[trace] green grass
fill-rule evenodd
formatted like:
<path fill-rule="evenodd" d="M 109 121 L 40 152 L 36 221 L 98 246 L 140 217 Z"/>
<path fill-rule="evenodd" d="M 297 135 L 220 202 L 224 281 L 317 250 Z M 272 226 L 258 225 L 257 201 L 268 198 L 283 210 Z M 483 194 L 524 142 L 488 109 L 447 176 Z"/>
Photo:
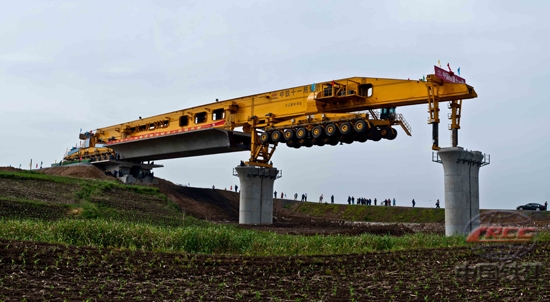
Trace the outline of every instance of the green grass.
<path fill-rule="evenodd" d="M 311 202 L 298 202 L 293 205 L 289 205 L 287 208 L 293 211 L 312 216 L 319 217 L 336 218 L 354 221 L 399 222 L 403 223 L 410 222 L 426 223 L 435 222 L 444 222 L 444 209 L 417 208 L 403 207 L 376 206 L 354 205 L 328 204 L 322 204 Z"/>
<path fill-rule="evenodd" d="M 0 237 L 5 239 L 39 241 L 80 246 L 149 250 L 154 251 L 217 254 L 233 254 L 267 256 L 352 254 L 376 251 L 390 251 L 425 248 L 454 247 L 466 246 L 465 237 L 447 237 L 440 235 L 416 234 L 397 237 L 365 234 L 358 236 L 304 236 L 286 235 L 242 229 L 235 226 L 205 224 L 198 226 L 192 218 L 186 219 L 186 226 L 179 227 L 157 226 L 144 223 L 125 222 L 101 219 L 85 220 L 75 220 L 65 219 L 53 221 L 0 219 Z"/>
<path fill-rule="evenodd" d="M 115 189 L 122 189 L 131 191 L 139 194 L 162 195 L 158 188 L 152 187 L 133 185 L 128 185 L 122 184 L 114 180 L 84 179 L 46 174 L 33 171 L 26 171 L 10 172 L 0 171 L 0 179 L 32 180 L 39 180 L 67 184 L 77 185 L 81 187 L 80 197 L 85 198 L 95 192 L 103 192 Z"/>
<path fill-rule="evenodd" d="M 16 180 L 20 187 L 28 187 L 30 192 L 36 193 L 28 195 L 40 200 L 28 200 L 18 197 L 5 197 L 0 191 L 0 217 L 23 219 L 29 218 L 36 219 L 59 219 L 63 218 L 78 219 L 111 219 L 126 222 L 145 222 L 153 225 L 170 226 L 182 226 L 182 216 L 181 209 L 155 187 L 132 185 L 126 185 L 110 180 L 82 179 L 44 174 L 32 171 L 22 171 L 20 172 L 0 172 L 0 182 L 4 179 Z M 42 192 L 52 195 L 56 195 L 55 190 L 63 190 L 67 184 L 74 189 L 73 193 L 69 193 L 70 200 L 63 198 L 55 202 L 47 199 L 41 200 Z M 40 183 L 49 184 L 60 184 L 49 188 L 49 193 L 42 190 Z M 197 220 L 188 219 L 196 224 L 202 224 Z"/>
<path fill-rule="evenodd" d="M 318 255 L 354 254 L 381 251 L 395 251 L 432 248 L 461 247 L 468 246 L 463 236 L 448 237 L 441 235 L 416 233 L 398 237 L 383 235 L 364 234 L 357 236 L 305 236 L 287 235 L 243 229 L 236 226 L 208 224 L 189 217 L 185 221 L 185 226 L 176 227 L 152 225 L 146 223 L 126 222 L 102 219 L 80 220 L 61 219 L 56 221 L 0 219 L 0 239 L 38 241 L 52 243 L 103 248 L 113 248 L 162 252 L 171 252 L 268 256 Z M 537 236 L 539 241 L 550 241 L 550 233 L 541 233 Z"/>
<path fill-rule="evenodd" d="M 33 171 L 29 171 L 11 172 L 0 171 L 0 179 L 6 179 L 29 180 L 38 180 L 49 181 L 59 183 L 72 184 L 76 184 L 81 183 L 87 181 L 97 181 L 95 180 L 84 180 L 75 178 L 52 175 L 49 175 Z"/>

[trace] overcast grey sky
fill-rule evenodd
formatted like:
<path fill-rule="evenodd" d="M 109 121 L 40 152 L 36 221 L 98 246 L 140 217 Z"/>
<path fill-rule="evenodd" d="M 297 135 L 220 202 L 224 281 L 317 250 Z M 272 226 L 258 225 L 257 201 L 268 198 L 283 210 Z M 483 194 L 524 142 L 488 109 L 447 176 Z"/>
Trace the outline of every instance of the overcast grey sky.
<path fill-rule="evenodd" d="M 7 1 L 0 11 L 0 166 L 28 167 L 30 158 L 47 166 L 62 157 L 66 148 L 77 144 L 79 129 L 93 129 L 210 102 L 290 87 L 354 76 L 416 79 L 432 72 L 438 60 L 461 70 L 461 74 L 477 91 L 479 98 L 464 101 L 459 139 L 459 146 L 491 154 L 491 164 L 480 170 L 480 202 L 482 208 L 514 208 L 520 203 L 550 201 L 550 129 L 548 125 L 550 68 L 549 39 L 549 1 L 248 1 L 22 1 Z M 414 197 L 418 206 L 433 207 L 436 199 L 444 200 L 443 167 L 431 161 L 431 126 L 427 124 L 427 106 L 398 107 L 413 128 L 413 137 L 407 137 L 401 130 L 396 140 L 298 149 L 279 147 L 272 159 L 276 167 L 283 170 L 283 177 L 275 182 L 275 190 L 291 195 L 305 193 L 314 200 L 334 194 L 337 202 L 344 202 L 348 195 L 381 199 L 396 198 L 398 205 L 409 205 Z M 155 175 L 179 183 L 189 183 L 193 186 L 228 188 L 238 182 L 231 169 L 249 154 L 238 153 L 161 161 L 165 168 L 155 170 Z M 440 145 L 450 146 L 446 106 L 442 105 Z"/>

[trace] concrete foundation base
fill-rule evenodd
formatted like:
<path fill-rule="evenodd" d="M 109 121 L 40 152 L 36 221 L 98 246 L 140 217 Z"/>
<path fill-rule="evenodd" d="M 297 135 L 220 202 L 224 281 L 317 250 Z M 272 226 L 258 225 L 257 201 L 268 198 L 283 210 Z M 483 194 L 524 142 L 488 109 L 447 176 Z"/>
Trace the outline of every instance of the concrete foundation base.
<path fill-rule="evenodd" d="M 158 180 L 155 178 L 151 176 L 149 176 L 141 178 L 135 178 L 134 176 L 130 175 L 125 175 L 121 177 L 117 177 L 122 183 L 129 184 L 143 185 L 146 184 L 158 184 Z"/>
<path fill-rule="evenodd" d="M 104 160 L 102 161 L 96 161 L 91 164 L 110 174 L 118 178 L 122 182 L 128 184 L 156 184 L 159 182 L 154 177 L 153 168 L 159 168 L 164 166 L 162 165 L 130 162 L 113 160 Z"/>
<path fill-rule="evenodd" d="M 235 170 L 240 182 L 240 196 L 239 219 L 239 224 L 273 224 L 273 191 L 275 179 L 279 177 L 279 171 L 275 168 L 264 168 L 252 166 L 237 166 Z"/>
<path fill-rule="evenodd" d="M 441 148 L 438 153 L 439 162 L 443 164 L 444 172 L 445 194 L 445 232 L 446 236 L 461 235 L 466 235 L 479 226 L 479 221 L 471 221 L 476 218 L 479 219 L 479 168 L 487 163 L 482 153 L 478 151 L 471 151 L 465 150 L 461 147 L 451 147 L 449 148 Z"/>

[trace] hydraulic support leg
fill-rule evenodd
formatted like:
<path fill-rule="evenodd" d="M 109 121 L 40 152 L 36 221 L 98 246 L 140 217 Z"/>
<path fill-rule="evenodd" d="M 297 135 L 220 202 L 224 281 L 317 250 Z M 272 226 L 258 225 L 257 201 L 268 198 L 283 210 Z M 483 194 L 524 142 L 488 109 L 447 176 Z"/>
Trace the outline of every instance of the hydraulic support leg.
<path fill-rule="evenodd" d="M 460 129 L 460 124 L 461 110 L 462 100 L 454 100 L 449 103 L 449 106 L 451 110 L 451 114 L 449 118 L 450 118 L 451 122 L 450 128 L 452 137 L 452 147 L 457 147 L 458 145 L 458 129 Z"/>
<path fill-rule="evenodd" d="M 252 127 L 251 144 L 251 156 L 247 164 L 255 166 L 268 167 L 272 167 L 271 158 L 275 150 L 278 143 L 274 143 L 272 148 L 269 147 L 269 143 L 262 143 L 257 132 L 256 128 Z"/>
<path fill-rule="evenodd" d="M 439 105 L 438 88 L 438 84 L 433 81 L 433 79 L 429 78 L 427 84 L 426 83 L 427 88 L 428 98 L 427 97 L 428 103 L 428 110 L 429 116 L 428 123 L 432 125 L 432 138 L 433 142 L 432 149 L 435 150 L 439 150 L 438 131 L 440 119 L 439 118 Z"/>

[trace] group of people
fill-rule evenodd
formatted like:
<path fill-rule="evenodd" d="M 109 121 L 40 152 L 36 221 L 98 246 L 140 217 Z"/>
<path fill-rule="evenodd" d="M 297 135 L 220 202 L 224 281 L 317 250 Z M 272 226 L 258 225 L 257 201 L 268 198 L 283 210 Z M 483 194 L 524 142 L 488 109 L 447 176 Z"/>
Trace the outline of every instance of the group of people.
<path fill-rule="evenodd" d="M 322 203 L 323 201 L 323 199 L 324 197 L 322 193 L 319 198 L 319 203 Z M 331 202 L 333 205 L 334 201 L 334 195 L 331 195 L 330 200 L 331 198 Z"/>
<path fill-rule="evenodd" d="M 348 196 L 348 201 L 347 199 L 348 204 L 353 205 L 353 204 L 362 205 L 373 205 L 377 206 L 378 202 L 376 198 L 373 199 L 360 197 L 356 199 L 355 200 L 354 196 Z M 388 198 L 380 202 L 380 205 L 387 206 L 392 206 L 392 200 Z M 397 199 L 393 198 L 393 206 L 396 206 L 396 200 Z"/>
<path fill-rule="evenodd" d="M 379 204 L 376 198 L 373 199 L 360 197 L 356 198 L 353 196 L 348 196 L 347 201 L 349 205 L 373 205 L 375 206 Z M 388 198 L 380 201 L 380 206 L 396 206 L 396 199 L 394 198 L 392 199 Z M 302 193 L 300 201 L 304 202 L 307 201 L 307 193 Z M 324 195 L 322 193 L 319 197 L 319 203 L 322 203 L 324 199 Z M 440 208 L 440 203 L 438 198 L 435 204 L 435 208 Z M 286 194 L 281 191 L 280 198 L 286 198 Z M 331 204 L 335 203 L 334 202 L 334 195 L 331 195 L 330 200 Z M 412 199 L 412 207 L 416 207 L 416 203 L 415 199 Z M 298 193 L 294 193 L 294 200 L 298 200 Z M 274 191 L 274 198 L 278 197 L 277 191 Z M 235 184 L 235 191 L 237 187 Z"/>
<path fill-rule="evenodd" d="M 305 193 L 301 195 L 301 200 L 299 201 L 307 201 L 307 193 Z M 298 196 L 298 193 L 295 193 L 294 196 L 294 200 L 297 200 Z M 286 195 L 285 196 L 286 198 Z"/>
<path fill-rule="evenodd" d="M 280 197 L 281 199 L 286 198 L 286 194 L 283 192 L 281 192 Z M 277 191 L 274 191 L 274 198 L 277 198 L 278 194 L 277 196 Z"/>

